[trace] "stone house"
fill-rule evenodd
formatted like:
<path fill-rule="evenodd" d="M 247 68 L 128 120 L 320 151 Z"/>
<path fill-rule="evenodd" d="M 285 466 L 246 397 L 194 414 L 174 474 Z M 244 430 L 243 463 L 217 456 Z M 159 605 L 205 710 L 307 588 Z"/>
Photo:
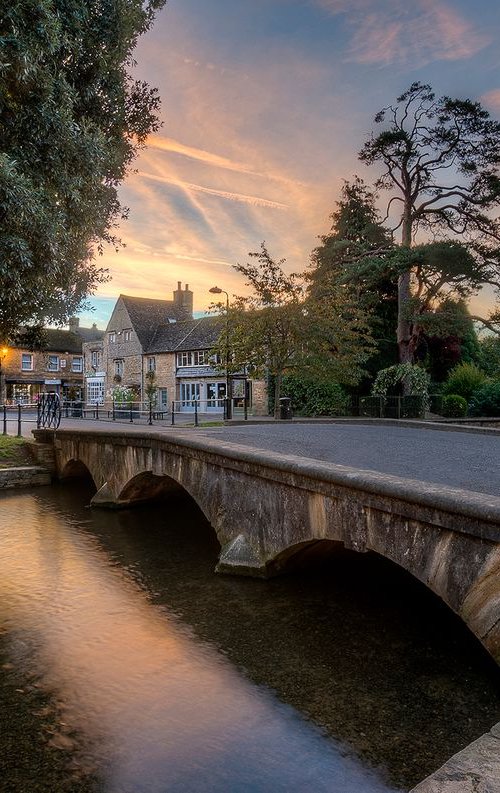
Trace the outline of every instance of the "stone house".
<path fill-rule="evenodd" d="M 215 367 L 209 359 L 209 352 L 219 338 L 222 320 L 218 317 L 193 318 L 193 293 L 179 282 L 171 300 L 151 299 L 120 295 L 113 311 L 101 343 L 91 342 L 84 345 L 86 385 L 86 401 L 90 403 L 112 401 L 112 390 L 115 385 L 125 386 L 133 391 L 138 402 L 146 403 L 148 381 L 150 377 L 155 390 L 155 410 L 169 411 L 174 401 L 176 411 L 193 412 L 195 400 L 201 412 L 220 412 L 226 393 L 226 378 L 224 370 Z M 260 408 L 259 412 L 267 412 L 264 383 L 251 382 L 243 374 L 231 378 L 232 397 L 241 400 L 246 394 L 249 406 L 253 403 Z"/>
<path fill-rule="evenodd" d="M 84 376 L 84 368 L 83 345 L 85 341 L 102 338 L 103 332 L 97 329 L 95 324 L 90 328 L 80 327 L 78 318 L 72 317 L 69 322 L 69 329 L 45 328 L 44 333 L 43 349 L 32 349 L 27 340 L 24 345 L 22 339 L 6 348 L 6 352 L 2 357 L 2 377 L 0 401 L 15 404 L 19 403 L 24 404 L 35 402 L 40 394 L 46 392 L 56 392 L 64 399 L 79 399 L 83 396 Z"/>

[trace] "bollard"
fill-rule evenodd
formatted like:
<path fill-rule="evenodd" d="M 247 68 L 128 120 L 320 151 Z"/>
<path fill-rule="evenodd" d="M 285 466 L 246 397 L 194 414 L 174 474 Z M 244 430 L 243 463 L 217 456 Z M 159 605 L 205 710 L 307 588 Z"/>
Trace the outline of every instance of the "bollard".
<path fill-rule="evenodd" d="M 247 399 L 245 395 L 244 400 L 244 419 L 245 421 L 248 420 L 248 410 Z"/>
<path fill-rule="evenodd" d="M 148 424 L 150 427 L 153 423 L 152 410 L 152 403 L 150 400 L 149 407 L 149 415 Z"/>
<path fill-rule="evenodd" d="M 18 404 L 18 415 L 17 419 L 18 423 L 17 434 L 18 437 L 21 437 L 22 433 L 21 428 L 21 404 Z"/>
<path fill-rule="evenodd" d="M 5 404 L 4 403 L 3 410 L 3 435 L 7 435 L 7 409 Z"/>
<path fill-rule="evenodd" d="M 130 402 L 129 409 L 129 423 L 133 423 L 132 402 L 131 404 Z"/>
<path fill-rule="evenodd" d="M 174 426 L 175 420 L 175 403 L 176 402 L 172 401 L 171 421 L 171 425 Z"/>
<path fill-rule="evenodd" d="M 197 428 L 198 424 L 198 404 L 197 400 L 194 401 L 195 417 L 195 425 Z"/>

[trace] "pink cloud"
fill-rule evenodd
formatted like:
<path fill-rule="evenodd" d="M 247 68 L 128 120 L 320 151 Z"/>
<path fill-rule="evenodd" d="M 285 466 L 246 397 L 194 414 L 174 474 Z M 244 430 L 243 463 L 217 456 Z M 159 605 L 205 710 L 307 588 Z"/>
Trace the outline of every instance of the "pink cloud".
<path fill-rule="evenodd" d="M 436 60 L 462 60 L 473 56 L 490 43 L 490 38 L 476 30 L 471 22 L 446 3 L 433 0 L 416 0 L 412 5 L 402 0 L 354 0 L 348 3 L 341 0 L 313 0 L 314 4 L 332 14 L 346 14 L 348 24 L 353 31 L 347 54 L 348 60 L 359 63 L 386 65 L 393 63 L 407 63 L 417 67 Z"/>
<path fill-rule="evenodd" d="M 481 98 L 481 102 L 492 109 L 495 113 L 500 113 L 500 88 L 494 89 L 484 94 Z"/>

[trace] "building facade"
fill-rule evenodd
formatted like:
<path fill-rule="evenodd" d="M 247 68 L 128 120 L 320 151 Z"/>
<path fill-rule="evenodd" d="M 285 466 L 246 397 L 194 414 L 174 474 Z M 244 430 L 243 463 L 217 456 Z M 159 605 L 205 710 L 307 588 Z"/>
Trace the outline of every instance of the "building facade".
<path fill-rule="evenodd" d="M 48 328 L 43 331 L 43 342 L 40 349 L 31 349 L 28 343 L 24 344 L 22 334 L 19 341 L 3 350 L 2 355 L 2 370 L 0 402 L 8 404 L 26 404 L 36 402 L 41 393 L 55 392 L 65 399 L 76 400 L 83 398 L 84 382 L 84 362 L 83 345 L 85 339 L 102 337 L 102 333 L 95 325 L 91 328 L 80 328 L 78 318 L 70 318 L 69 330 Z"/>
<path fill-rule="evenodd" d="M 211 359 L 210 352 L 218 340 L 221 330 L 221 317 L 193 318 L 193 293 L 179 282 L 171 300 L 149 299 L 122 295 L 118 298 L 101 343 L 91 342 L 84 345 L 86 390 L 86 401 L 90 404 L 111 402 L 123 387 L 132 393 L 134 402 L 147 403 L 150 395 L 154 395 L 155 412 L 165 412 L 174 409 L 181 412 L 192 412 L 196 409 L 208 413 L 221 412 L 227 393 L 226 372 Z M 231 394 L 237 406 L 246 396 L 249 407 L 254 402 L 262 413 L 267 413 L 267 399 L 261 398 L 265 390 L 265 383 L 250 381 L 244 373 L 231 377 Z"/>

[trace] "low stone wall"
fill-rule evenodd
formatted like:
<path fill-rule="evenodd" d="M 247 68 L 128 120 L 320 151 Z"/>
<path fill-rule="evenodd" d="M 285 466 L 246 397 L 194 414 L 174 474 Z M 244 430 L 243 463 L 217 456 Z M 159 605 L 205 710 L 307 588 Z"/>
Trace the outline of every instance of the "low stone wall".
<path fill-rule="evenodd" d="M 51 475 L 49 471 L 44 468 L 37 466 L 28 466 L 23 467 L 4 469 L 0 469 L 0 490 L 5 489 L 9 489 L 20 488 L 51 484 Z"/>
<path fill-rule="evenodd" d="M 491 729 L 491 730 L 451 758 L 437 771 L 415 787 L 410 793 L 500 793 L 500 722 Z"/>

